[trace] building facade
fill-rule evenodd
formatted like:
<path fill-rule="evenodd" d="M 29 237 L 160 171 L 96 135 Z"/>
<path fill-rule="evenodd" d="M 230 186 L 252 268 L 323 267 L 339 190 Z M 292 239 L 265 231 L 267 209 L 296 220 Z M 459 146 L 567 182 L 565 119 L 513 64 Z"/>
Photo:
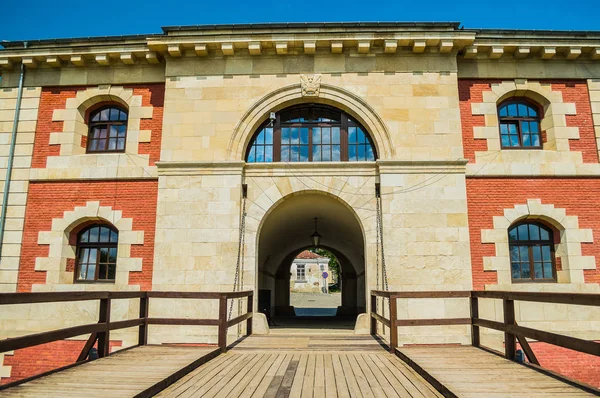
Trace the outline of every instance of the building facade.
<path fill-rule="evenodd" d="M 260 291 L 274 313 L 289 306 L 290 265 L 297 254 L 310 247 L 313 219 L 318 216 L 322 245 L 336 255 L 341 265 L 342 305 L 349 314 L 369 311 L 369 290 L 496 290 L 566 292 L 599 292 L 600 280 L 600 32 L 547 32 L 461 29 L 457 23 L 336 23 L 170 27 L 155 35 L 4 43 L 0 56 L 0 178 L 8 189 L 0 262 L 0 291 L 7 292 L 130 290 L 230 291 L 239 270 L 238 288 Z M 0 315 L 0 338 L 56 328 L 84 319 L 96 322 L 96 308 L 86 302 L 58 307 L 6 308 Z M 594 309 L 520 304 L 517 309 L 518 322 L 589 339 L 600 340 L 600 316 Z M 0 354 L 0 376 L 4 382 L 44 369 L 27 356 L 80 350 L 86 336 L 37 349 Z M 400 300 L 400 318 L 469 317 L 467 300 Z M 467 325 L 399 328 L 401 344 L 470 343 Z M 599 385 L 596 359 L 580 358 L 533 343 L 558 369 Z M 151 343 L 212 343 L 217 337 L 211 327 L 153 327 Z M 153 316 L 214 317 L 217 306 L 199 307 L 170 301 L 152 308 Z M 124 299 L 113 304 L 113 319 L 136 316 L 137 308 Z M 114 347 L 136 344 L 135 330 L 111 333 Z M 480 303 L 482 316 L 494 319 L 502 316 L 501 302 Z M 501 348 L 503 335 L 485 331 L 481 343 Z"/>
<path fill-rule="evenodd" d="M 290 292 L 325 293 L 329 293 L 329 285 L 333 279 L 330 273 L 329 266 L 329 258 L 317 254 L 306 250 L 297 255 L 290 267 Z M 326 273 L 327 277 L 322 276 Z"/>

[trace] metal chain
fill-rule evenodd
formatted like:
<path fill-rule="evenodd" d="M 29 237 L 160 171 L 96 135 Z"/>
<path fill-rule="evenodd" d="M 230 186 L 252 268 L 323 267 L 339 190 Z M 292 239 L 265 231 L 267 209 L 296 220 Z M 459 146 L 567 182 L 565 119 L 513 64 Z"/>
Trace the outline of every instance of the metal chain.
<path fill-rule="evenodd" d="M 380 212 L 379 199 L 377 196 L 376 200 L 377 204 L 376 207 L 377 211 L 376 218 L 376 290 L 379 290 L 380 286 L 379 275 L 379 250 L 380 236 L 379 238 L 380 228 L 379 226 L 380 222 Z M 376 306 L 375 311 L 377 314 L 379 301 L 377 297 L 376 302 Z"/>
<path fill-rule="evenodd" d="M 384 290 L 387 291 L 389 290 L 388 282 L 386 265 L 385 258 L 384 246 L 383 229 L 383 223 L 381 206 L 381 195 L 378 199 L 378 216 L 379 234 L 381 250 L 382 272 L 383 284 Z"/>
<path fill-rule="evenodd" d="M 237 259 L 236 268 L 233 287 L 233 292 L 236 292 L 238 287 L 238 282 L 243 283 L 243 260 L 245 232 L 246 205 L 246 199 L 244 196 L 242 199 L 242 205 L 240 218 L 239 235 L 238 244 Z M 233 299 L 230 305 L 228 320 L 231 320 L 231 317 L 233 309 Z M 242 275 L 240 278 L 240 270 Z"/>

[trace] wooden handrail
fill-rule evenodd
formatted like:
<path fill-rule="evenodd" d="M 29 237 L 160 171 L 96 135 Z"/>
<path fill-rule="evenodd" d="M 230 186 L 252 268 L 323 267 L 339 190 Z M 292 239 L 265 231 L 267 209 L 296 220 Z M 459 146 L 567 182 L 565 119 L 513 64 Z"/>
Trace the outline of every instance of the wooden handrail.
<path fill-rule="evenodd" d="M 554 345 L 593 355 L 600 356 L 600 343 L 554 333 L 539 330 L 518 325 L 515 319 L 515 301 L 591 306 L 600 306 L 600 294 L 564 293 L 489 291 L 439 291 L 397 292 L 375 290 L 371 292 L 371 334 L 375 335 L 377 331 L 377 322 L 381 322 L 385 326 L 390 327 L 390 350 L 393 352 L 397 346 L 398 326 L 419 326 L 471 324 L 472 346 L 483 348 L 480 344 L 480 326 L 505 332 L 505 350 L 504 355 L 507 359 L 515 360 L 517 339 L 529 361 L 535 364 L 539 363 L 527 341 L 528 338 Z M 469 298 L 470 318 L 437 319 L 397 319 L 396 302 L 398 298 L 428 299 L 435 298 Z M 479 313 L 479 299 L 498 299 L 503 300 L 503 309 L 504 317 L 503 322 L 481 319 Z M 377 297 L 389 298 L 389 304 L 390 320 L 384 317 L 376 312 Z"/>
<path fill-rule="evenodd" d="M 52 292 L 30 293 L 0 293 L 0 306 L 5 305 L 85 301 L 100 301 L 98 323 L 82 325 L 0 340 L 0 353 L 39 345 L 82 335 L 91 334 L 78 358 L 78 362 L 84 361 L 88 357 L 89 352 L 96 342 L 98 343 L 98 356 L 103 357 L 109 355 L 110 331 L 134 327 L 139 327 L 138 345 L 146 345 L 148 340 L 148 325 L 186 325 L 219 326 L 218 334 L 219 348 L 223 353 L 226 349 L 227 329 L 246 320 L 246 326 L 247 335 L 252 334 L 253 300 L 254 291 L 228 292 L 196 292 L 150 291 L 120 292 L 101 291 L 97 292 Z M 151 298 L 160 299 L 219 299 L 219 319 L 170 318 L 149 318 L 149 308 Z M 117 321 L 111 321 L 111 301 L 121 299 L 140 299 L 139 318 Z M 227 319 L 228 299 L 248 298 L 246 313 L 242 314 L 231 320 Z"/>

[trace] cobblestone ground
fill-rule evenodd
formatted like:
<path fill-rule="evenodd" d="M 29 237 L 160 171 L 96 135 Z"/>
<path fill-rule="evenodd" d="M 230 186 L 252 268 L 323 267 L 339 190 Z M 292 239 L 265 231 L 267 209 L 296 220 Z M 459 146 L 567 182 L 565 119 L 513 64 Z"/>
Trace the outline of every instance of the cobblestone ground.
<path fill-rule="evenodd" d="M 290 298 L 290 305 L 299 308 L 336 308 L 341 305 L 341 293 L 332 293 L 328 294 L 320 293 L 300 293 L 292 292 Z"/>

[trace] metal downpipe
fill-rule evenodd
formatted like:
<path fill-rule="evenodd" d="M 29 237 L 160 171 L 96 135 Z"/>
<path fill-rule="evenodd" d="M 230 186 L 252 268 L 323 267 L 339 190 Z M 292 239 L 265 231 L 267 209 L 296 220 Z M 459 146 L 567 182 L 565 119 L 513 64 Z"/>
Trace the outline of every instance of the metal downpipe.
<path fill-rule="evenodd" d="M 25 65 L 21 61 L 21 67 L 17 98 L 10 145 L 6 173 L 2 204 L 0 216 L 0 262 L 2 259 L 3 240 L 4 236 L 10 186 L 16 143 L 16 139 L 21 106 L 24 80 L 25 70 Z M 24 48 L 27 48 L 27 42 L 24 43 Z"/>

